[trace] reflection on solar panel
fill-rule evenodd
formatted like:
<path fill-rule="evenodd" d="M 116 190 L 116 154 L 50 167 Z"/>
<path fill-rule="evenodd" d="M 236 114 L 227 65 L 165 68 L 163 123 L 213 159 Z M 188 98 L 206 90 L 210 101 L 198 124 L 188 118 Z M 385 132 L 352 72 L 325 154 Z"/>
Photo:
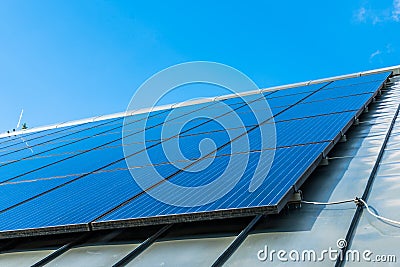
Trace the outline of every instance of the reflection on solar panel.
<path fill-rule="evenodd" d="M 172 109 L 159 110 L 146 114 L 137 114 L 130 117 L 129 146 L 135 166 L 145 176 L 152 173 L 148 169 L 155 168 L 164 179 L 150 184 L 146 191 L 135 182 L 126 164 L 121 139 L 124 118 L 120 117 L 48 130 L 0 138 L 0 237 L 5 237 L 69 231 L 81 231 L 117 227 L 240 216 L 262 213 L 279 213 L 286 204 L 292 192 L 299 187 L 375 96 L 390 73 L 376 74 L 258 94 L 220 100 L 233 109 L 233 113 L 221 114 L 215 102 L 210 102 L 174 108 L 174 116 L 170 116 Z M 244 160 L 246 157 L 249 163 L 238 181 L 229 193 L 210 203 L 193 207 L 182 207 L 161 203 L 146 192 L 150 192 L 168 194 L 166 181 L 182 186 L 191 187 L 209 184 L 221 175 L 231 159 Z M 168 129 L 182 128 L 179 137 L 179 145 L 188 162 L 179 162 L 185 169 L 178 169 L 174 163 L 169 161 L 162 146 L 178 138 L 168 134 Z M 210 116 L 222 116 L 231 121 L 238 116 L 244 124 L 243 128 L 229 129 L 230 137 L 222 126 L 211 119 L 197 118 L 184 125 L 183 124 L 201 110 L 206 110 Z M 269 173 L 255 173 L 255 163 L 259 160 L 261 152 L 275 150 L 275 158 Z M 260 124 L 244 101 L 252 102 L 254 111 L 261 113 L 266 111 L 257 108 L 257 102 L 267 99 L 271 108 L 273 117 Z M 276 147 L 264 146 L 259 131 L 274 120 L 276 129 Z M 210 163 L 209 156 L 200 154 L 198 144 L 205 138 L 212 138 L 215 146 L 215 155 Z M 240 147 L 232 153 L 231 146 L 243 137 L 243 131 L 250 142 L 248 147 Z M 253 193 L 248 190 L 250 181 L 258 174 L 263 182 Z M 143 130 L 142 125 L 146 127 L 145 151 L 141 150 L 144 142 L 135 136 Z M 222 189 L 217 186 L 203 190 L 202 194 L 211 195 Z M 178 199 L 193 198 L 197 197 L 184 194 L 173 196 Z M 228 175 L 234 177 L 241 171 L 233 168 Z M 200 172 L 189 172 L 192 167 L 203 168 Z M 152 164 L 148 165 L 144 159 L 145 155 L 149 156 Z M 166 131 L 167 139 L 161 139 L 161 131 Z"/>

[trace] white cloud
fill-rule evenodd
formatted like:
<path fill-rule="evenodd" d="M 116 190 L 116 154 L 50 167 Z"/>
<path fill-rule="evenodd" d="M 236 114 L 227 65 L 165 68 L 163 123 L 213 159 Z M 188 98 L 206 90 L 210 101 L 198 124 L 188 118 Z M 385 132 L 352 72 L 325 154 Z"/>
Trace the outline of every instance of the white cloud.
<path fill-rule="evenodd" d="M 386 45 L 386 52 L 387 54 L 391 54 L 391 53 L 395 52 L 395 49 L 391 43 L 390 43 Z"/>
<path fill-rule="evenodd" d="M 366 9 L 363 7 L 362 7 L 356 12 L 355 17 L 358 22 L 365 22 L 366 20 Z"/>
<path fill-rule="evenodd" d="M 377 50 L 370 55 L 370 60 L 371 60 L 375 57 L 381 54 L 382 54 L 382 53 L 379 49 Z"/>
<path fill-rule="evenodd" d="M 379 9 L 367 8 L 363 6 L 355 12 L 354 16 L 356 21 L 362 23 L 370 22 L 375 25 L 376 24 L 384 22 L 391 21 L 400 22 L 400 0 L 393 0 L 392 6 L 388 7 L 385 9 Z"/>
<path fill-rule="evenodd" d="M 397 22 L 399 22 L 400 20 L 400 0 L 394 0 L 393 3 L 392 19 Z"/>
<path fill-rule="evenodd" d="M 370 63 L 375 62 L 373 61 L 378 61 L 382 63 L 383 63 L 385 58 L 386 58 L 391 54 L 395 52 L 395 50 L 392 44 L 390 43 L 388 43 L 384 48 L 380 49 L 378 49 L 372 53 L 370 55 L 369 59 Z"/>

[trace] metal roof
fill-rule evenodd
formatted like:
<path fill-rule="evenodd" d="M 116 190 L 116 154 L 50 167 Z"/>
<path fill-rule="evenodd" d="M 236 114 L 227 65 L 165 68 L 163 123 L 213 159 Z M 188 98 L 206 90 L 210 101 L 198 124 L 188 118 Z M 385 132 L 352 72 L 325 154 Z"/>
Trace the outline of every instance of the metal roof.
<path fill-rule="evenodd" d="M 261 266 L 268 265 L 277 266 L 294 263 L 291 261 L 283 262 L 277 258 L 260 260 L 257 254 L 267 246 L 269 250 L 301 251 L 310 250 L 322 251 L 330 248 L 337 249 L 337 241 L 346 238 L 356 210 L 354 203 L 347 203 L 339 205 L 302 205 L 298 203 L 284 209 L 280 214 L 260 217 L 254 227 L 247 228 L 254 218 L 247 218 L 178 224 L 166 229 L 159 227 L 142 227 L 108 231 L 99 231 L 84 237 L 78 234 L 46 236 L 39 240 L 22 238 L 10 240 L 0 245 L 0 266 L 30 266 L 49 256 L 51 260 L 47 266 L 111 266 L 133 252 L 132 257 L 121 263 L 127 266 L 210 266 L 222 259 L 220 263 L 226 266 Z M 359 124 L 351 128 L 346 137 L 346 142 L 340 143 L 329 153 L 329 164 L 317 168 L 301 188 L 304 199 L 311 201 L 327 202 L 344 200 L 362 196 L 372 173 L 374 178 L 367 201 L 379 214 L 400 221 L 400 213 L 398 213 L 400 189 L 400 160 L 399 145 L 400 121 L 396 120 L 400 96 L 400 76 L 392 77 L 382 95 L 370 104 L 369 111 L 361 115 Z M 395 255 L 400 261 L 400 228 L 378 220 L 367 213 L 363 212 L 348 245 L 353 250 L 365 251 L 369 250 L 375 255 Z M 325 258 L 323 262 L 304 261 L 295 263 L 302 266 L 318 265 L 329 266 L 344 264 Z M 367 262 L 345 261 L 344 266 L 363 265 Z M 399 66 L 390 69 L 399 75 Z M 377 173 L 373 173 L 374 167 L 378 164 Z M 397 266 L 396 261 L 387 266 Z M 387 133 L 389 137 L 385 143 Z"/>
<path fill-rule="evenodd" d="M 103 115 L 71 121 L 64 122 L 43 126 L 26 129 L 8 133 L 0 133 L 0 138 L 10 136 L 12 136 L 46 130 L 76 125 L 92 122 L 105 120 L 114 118 L 118 118 L 133 115 L 147 113 L 151 111 L 155 111 L 187 106 L 210 102 L 217 100 L 230 99 L 228 98 L 241 97 L 271 91 L 288 89 L 299 86 L 303 86 L 322 83 L 337 80 L 359 77 L 366 75 L 379 73 L 383 72 L 392 71 L 394 75 L 400 74 L 400 65 L 365 71 L 349 74 L 313 80 L 285 85 L 263 88 L 257 91 L 249 91 L 237 94 L 232 94 L 208 98 L 204 98 L 165 105 L 157 106 L 135 110 L 129 110 L 112 114 Z"/>

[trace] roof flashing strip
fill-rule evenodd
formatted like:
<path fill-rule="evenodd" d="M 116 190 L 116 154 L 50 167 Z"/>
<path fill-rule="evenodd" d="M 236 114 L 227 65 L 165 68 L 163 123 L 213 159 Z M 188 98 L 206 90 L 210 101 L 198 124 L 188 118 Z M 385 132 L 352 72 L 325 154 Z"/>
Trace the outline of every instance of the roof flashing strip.
<path fill-rule="evenodd" d="M 400 75 L 400 65 L 389 67 L 343 75 L 296 83 L 286 85 L 276 86 L 258 90 L 254 90 L 236 94 L 231 94 L 209 98 L 204 98 L 170 104 L 135 110 L 116 113 L 103 115 L 82 119 L 43 126 L 35 127 L 34 128 L 7 133 L 1 133 L 0 138 L 6 137 L 10 137 L 23 134 L 36 132 L 53 129 L 82 124 L 109 119 L 118 118 L 146 113 L 150 112 L 187 106 L 228 99 L 238 97 L 242 97 L 254 94 L 288 89 L 302 86 L 306 86 L 339 80 L 359 77 L 372 74 L 376 74 L 388 71 L 392 71 L 394 75 Z"/>

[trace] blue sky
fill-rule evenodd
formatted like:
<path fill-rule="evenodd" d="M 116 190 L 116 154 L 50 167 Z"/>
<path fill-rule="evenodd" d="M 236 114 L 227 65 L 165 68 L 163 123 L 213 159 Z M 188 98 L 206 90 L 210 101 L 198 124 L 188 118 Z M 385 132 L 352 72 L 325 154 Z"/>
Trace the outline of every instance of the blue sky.
<path fill-rule="evenodd" d="M 0 132 L 15 128 L 22 107 L 25 111 L 23 120 L 31 127 L 121 111 L 125 110 L 136 88 L 153 74 L 169 66 L 179 63 L 198 60 L 215 61 L 229 65 L 245 73 L 261 87 L 267 87 L 355 72 L 400 64 L 400 0 L 352 1 L 345 0 L 327 1 L 310 0 L 306 1 L 137 1 L 25 1 L 3 0 L 0 4 Z M 221 94 L 221 92 L 196 89 L 183 94 L 174 94 L 169 98 L 173 101 L 181 101 L 194 96 Z"/>

